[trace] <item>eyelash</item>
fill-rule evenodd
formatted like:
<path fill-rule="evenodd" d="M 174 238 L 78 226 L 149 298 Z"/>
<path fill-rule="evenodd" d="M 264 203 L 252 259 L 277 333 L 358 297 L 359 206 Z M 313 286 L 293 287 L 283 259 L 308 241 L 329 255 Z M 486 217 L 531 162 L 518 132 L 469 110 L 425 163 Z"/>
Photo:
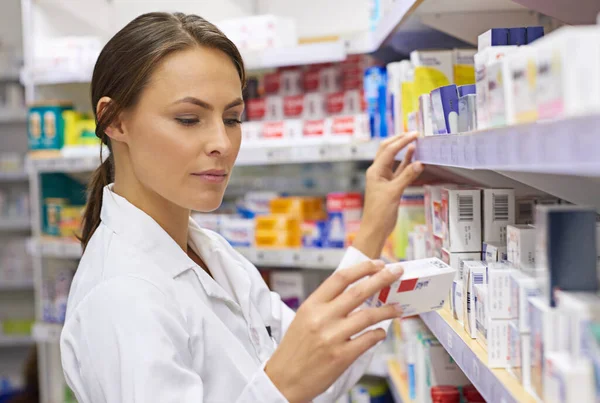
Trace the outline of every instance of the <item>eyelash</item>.
<path fill-rule="evenodd" d="M 198 123 L 199 121 L 198 119 L 194 119 L 176 118 L 177 121 L 184 126 L 192 126 Z M 242 122 L 241 120 L 237 119 L 225 119 L 225 124 L 230 127 L 234 127 L 241 124 Z"/>
<path fill-rule="evenodd" d="M 232 127 L 234 127 L 241 124 L 242 123 L 241 120 L 237 119 L 226 119 L 225 122 L 226 125 Z"/>

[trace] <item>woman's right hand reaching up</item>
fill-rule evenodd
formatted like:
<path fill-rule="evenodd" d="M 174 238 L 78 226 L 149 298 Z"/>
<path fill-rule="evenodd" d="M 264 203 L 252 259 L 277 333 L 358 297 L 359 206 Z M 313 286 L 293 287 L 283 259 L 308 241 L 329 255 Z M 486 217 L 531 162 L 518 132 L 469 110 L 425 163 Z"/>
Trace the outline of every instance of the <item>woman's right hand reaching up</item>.
<path fill-rule="evenodd" d="M 401 311 L 393 305 L 357 310 L 366 300 L 394 282 L 403 274 L 403 269 L 395 272 L 385 268 L 382 261 L 368 261 L 346 269 L 338 270 L 323 283 L 301 306 L 279 345 L 265 367 L 265 372 L 290 403 L 299 403 L 308 402 L 327 390 L 355 360 L 386 337 L 386 332 L 382 329 L 369 330 L 358 336 L 354 337 L 369 327 L 383 321 L 401 316 Z M 359 280 L 364 280 L 354 286 L 349 287 Z"/>

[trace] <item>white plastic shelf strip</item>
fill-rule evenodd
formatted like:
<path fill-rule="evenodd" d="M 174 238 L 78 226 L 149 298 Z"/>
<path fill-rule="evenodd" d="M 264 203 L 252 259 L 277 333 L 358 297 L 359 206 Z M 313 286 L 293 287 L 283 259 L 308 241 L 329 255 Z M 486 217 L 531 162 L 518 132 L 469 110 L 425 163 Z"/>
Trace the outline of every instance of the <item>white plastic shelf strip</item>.
<path fill-rule="evenodd" d="M 487 402 L 517 403 L 527 401 L 533 401 L 531 396 L 523 397 L 524 392 L 523 388 L 518 392 L 520 396 L 513 396 L 512 392 L 499 380 L 494 371 L 504 371 L 508 377 L 508 372 L 502 369 L 496 370 L 490 369 L 460 336 L 437 311 L 434 311 L 419 315 L 420 317 L 465 374 L 484 398 Z"/>
<path fill-rule="evenodd" d="M 251 262 L 257 266 L 274 267 L 281 267 L 329 270 L 335 270 L 341 261 L 345 251 L 344 249 L 319 249 L 315 248 L 293 249 L 264 249 L 237 247 L 236 250 L 238 251 Z"/>
<path fill-rule="evenodd" d="M 0 231 L 26 231 L 30 230 L 31 226 L 30 222 L 28 217 L 22 218 L 8 218 L 0 217 Z"/>
<path fill-rule="evenodd" d="M 62 329 L 63 325 L 59 324 L 39 322 L 33 326 L 33 330 L 32 332 L 33 338 L 36 342 L 51 343 L 55 343 L 59 342 Z"/>
<path fill-rule="evenodd" d="M 1 335 L 0 333 L 0 348 L 11 348 L 24 346 L 28 346 L 33 345 L 34 341 L 33 337 L 29 336 L 23 336 Z"/>
<path fill-rule="evenodd" d="M 513 171 L 588 176 L 600 176 L 600 161 L 597 150 L 600 145 L 600 115 L 588 116 L 487 130 L 470 134 L 444 135 L 420 138 L 418 142 L 416 158 L 427 164 L 473 169 L 482 169 L 500 171 Z"/>

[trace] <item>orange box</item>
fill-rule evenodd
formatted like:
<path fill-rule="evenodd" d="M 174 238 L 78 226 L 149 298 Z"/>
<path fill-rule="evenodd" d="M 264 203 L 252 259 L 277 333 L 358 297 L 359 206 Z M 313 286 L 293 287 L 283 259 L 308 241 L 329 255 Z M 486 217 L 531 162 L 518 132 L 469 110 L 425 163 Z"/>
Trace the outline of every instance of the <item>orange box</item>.
<path fill-rule="evenodd" d="M 256 246 L 260 248 L 297 248 L 301 247 L 302 237 L 300 232 L 275 231 L 273 230 L 262 230 L 260 231 L 256 230 L 255 236 Z"/>
<path fill-rule="evenodd" d="M 272 199 L 270 203 L 270 210 L 272 214 L 282 214 L 292 216 L 301 220 L 310 220 L 308 221 L 324 219 L 325 215 L 322 199 L 317 197 L 285 197 Z"/>
<path fill-rule="evenodd" d="M 290 215 L 276 214 L 261 216 L 257 216 L 255 219 L 256 223 L 255 227 L 256 231 L 261 231 L 265 230 L 270 231 L 285 231 L 297 233 L 301 231 L 301 225 L 299 219 Z"/>

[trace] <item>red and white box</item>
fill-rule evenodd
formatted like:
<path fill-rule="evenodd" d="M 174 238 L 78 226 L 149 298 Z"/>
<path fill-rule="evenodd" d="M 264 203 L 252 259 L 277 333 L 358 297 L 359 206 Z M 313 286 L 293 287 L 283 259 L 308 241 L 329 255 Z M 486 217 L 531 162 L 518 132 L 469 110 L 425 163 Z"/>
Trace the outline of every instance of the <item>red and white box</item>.
<path fill-rule="evenodd" d="M 249 121 L 251 122 L 244 122 L 242 125 L 242 140 L 244 145 L 246 146 L 259 140 L 262 136 L 263 126 L 262 122 L 255 122 Z"/>
<path fill-rule="evenodd" d="M 442 308 L 449 294 L 455 274 L 455 270 L 436 257 L 404 262 L 387 265 L 387 267 L 400 266 L 405 270 L 403 276 L 391 285 L 381 290 L 379 294 L 366 301 L 365 306 L 374 307 L 390 304 L 398 304 L 403 310 L 403 317 L 411 316 Z"/>
<path fill-rule="evenodd" d="M 263 122 L 262 127 L 262 132 L 260 136 L 260 140 L 282 140 L 286 138 L 286 125 L 285 121 L 281 120 L 279 121 L 269 121 Z"/>
<path fill-rule="evenodd" d="M 482 233 L 481 229 L 482 225 L 481 214 L 481 191 L 478 189 L 452 189 L 444 188 L 442 191 L 442 228 L 444 244 L 444 248 L 451 252 L 480 252 L 482 245 Z"/>
<path fill-rule="evenodd" d="M 350 115 L 362 113 L 366 111 L 366 103 L 364 99 L 364 91 L 357 89 L 355 90 L 342 91 L 329 94 L 326 95 L 326 110 L 329 115 Z"/>
<path fill-rule="evenodd" d="M 346 115 L 331 117 L 326 120 L 326 132 L 328 135 L 328 139 L 335 142 L 339 140 L 343 142 L 354 140 L 369 139 L 370 137 L 368 126 L 368 118 L 366 114 L 359 114 L 355 115 Z"/>
<path fill-rule="evenodd" d="M 297 67 L 287 68 L 281 70 L 280 75 L 280 83 L 279 94 L 283 96 L 290 96 L 301 95 L 303 92 L 303 73 L 302 69 Z"/>
<path fill-rule="evenodd" d="M 267 110 L 266 106 L 266 102 L 265 98 L 257 98 L 255 99 L 250 99 L 246 101 L 246 116 L 249 121 L 261 121 L 265 119 Z"/>
<path fill-rule="evenodd" d="M 291 118 L 302 118 L 304 114 L 305 102 L 305 97 L 302 93 L 301 95 L 286 96 L 283 100 L 284 115 L 286 119 Z"/>
<path fill-rule="evenodd" d="M 263 86 L 265 94 L 270 95 L 280 95 L 281 87 L 281 78 L 282 80 L 281 74 L 278 70 L 274 72 L 264 74 L 263 79 Z"/>
<path fill-rule="evenodd" d="M 326 99 L 324 94 L 317 92 L 307 93 L 304 96 L 304 105 L 303 118 L 305 119 L 314 120 L 323 119 L 327 116 L 326 103 Z"/>
<path fill-rule="evenodd" d="M 265 115 L 265 120 L 273 121 L 282 120 L 284 119 L 284 101 L 282 96 L 278 95 L 270 95 L 265 98 L 265 106 L 266 110 Z"/>
<path fill-rule="evenodd" d="M 338 192 L 334 193 L 328 193 L 326 200 L 326 208 L 329 215 L 336 214 L 340 214 L 342 218 L 342 221 L 346 223 L 360 221 L 362 213 L 363 203 L 363 197 L 361 193 L 353 192 Z"/>
<path fill-rule="evenodd" d="M 322 68 L 319 73 L 319 92 L 327 94 L 338 92 L 342 90 L 342 75 L 340 67 L 337 65 L 329 65 Z"/>
<path fill-rule="evenodd" d="M 311 92 L 318 92 L 320 87 L 320 71 L 325 67 L 322 65 L 317 65 L 312 65 L 308 66 L 304 72 L 303 83 L 304 91 L 308 93 Z"/>
<path fill-rule="evenodd" d="M 303 120 L 302 139 L 311 139 L 321 141 L 328 135 L 327 119 L 315 119 L 313 120 Z"/>

